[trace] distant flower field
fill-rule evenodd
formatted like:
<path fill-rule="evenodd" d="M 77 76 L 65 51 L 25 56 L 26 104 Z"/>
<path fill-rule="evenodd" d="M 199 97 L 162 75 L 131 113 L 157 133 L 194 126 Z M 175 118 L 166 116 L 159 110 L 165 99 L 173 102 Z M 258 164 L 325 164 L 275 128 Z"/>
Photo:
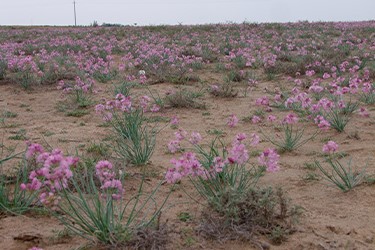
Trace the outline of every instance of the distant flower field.
<path fill-rule="evenodd" d="M 375 21 L 368 22 L 260 24 L 245 23 L 190 26 L 99 27 L 0 27 L 0 235 L 4 236 L 4 249 L 188 249 L 202 248 L 207 249 L 375 249 L 374 187 L 375 179 L 374 142 L 375 130 Z"/>

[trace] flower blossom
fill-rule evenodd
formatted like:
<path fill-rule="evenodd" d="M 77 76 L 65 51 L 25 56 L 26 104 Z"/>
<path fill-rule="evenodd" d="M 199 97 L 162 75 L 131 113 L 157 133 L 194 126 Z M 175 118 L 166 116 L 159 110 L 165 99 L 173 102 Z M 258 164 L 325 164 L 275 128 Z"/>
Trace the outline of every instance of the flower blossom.
<path fill-rule="evenodd" d="M 201 133 L 196 132 L 192 132 L 191 134 L 191 138 L 189 140 L 190 143 L 194 145 L 198 144 L 202 139 L 201 135 L 199 134 Z"/>
<path fill-rule="evenodd" d="M 336 142 L 332 141 L 328 141 L 327 143 L 323 145 L 322 151 L 325 153 L 333 153 L 337 151 L 338 149 L 338 144 Z"/>
<path fill-rule="evenodd" d="M 227 125 L 231 128 L 235 127 L 237 124 L 239 120 L 238 119 L 233 113 L 232 116 L 231 114 L 227 120 Z"/>
<path fill-rule="evenodd" d="M 269 148 L 262 152 L 258 158 L 258 161 L 261 166 L 265 166 L 268 172 L 275 172 L 279 170 L 280 168 L 278 164 L 278 161 L 280 157 L 277 153 L 275 149 Z"/>
<path fill-rule="evenodd" d="M 282 124 L 294 124 L 298 122 L 298 118 L 295 114 L 291 113 L 284 117 L 283 121 L 282 119 Z"/>

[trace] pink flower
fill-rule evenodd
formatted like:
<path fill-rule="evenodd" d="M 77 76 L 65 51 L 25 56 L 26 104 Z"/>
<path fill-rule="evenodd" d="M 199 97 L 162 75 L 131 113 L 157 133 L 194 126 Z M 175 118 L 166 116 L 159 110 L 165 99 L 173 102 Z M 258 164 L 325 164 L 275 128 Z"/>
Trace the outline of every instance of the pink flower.
<path fill-rule="evenodd" d="M 256 105 L 259 106 L 268 106 L 269 104 L 269 98 L 266 96 L 265 96 L 258 98 L 256 101 Z"/>
<path fill-rule="evenodd" d="M 55 209 L 60 199 L 56 192 L 68 186 L 68 181 L 73 175 L 71 168 L 75 166 L 79 159 L 75 157 L 65 157 L 60 149 L 55 149 L 51 152 L 42 152 L 38 144 L 29 144 L 29 156 L 33 158 L 37 165 L 36 169 L 30 172 L 28 184 L 22 183 L 19 187 L 23 190 L 27 189 L 33 191 L 41 190 L 42 191 L 39 197 L 40 202 Z M 40 154 L 35 154 L 36 151 Z"/>
<path fill-rule="evenodd" d="M 25 155 L 26 159 L 29 159 L 35 155 L 38 155 L 44 152 L 44 150 L 42 146 L 39 144 L 33 143 L 29 145 Z"/>
<path fill-rule="evenodd" d="M 103 114 L 103 120 L 107 122 L 112 120 L 113 116 L 113 114 L 109 112 L 107 112 Z"/>
<path fill-rule="evenodd" d="M 180 129 L 174 133 L 177 140 L 180 141 L 184 140 L 187 134 L 188 133 L 184 130 Z"/>
<path fill-rule="evenodd" d="M 270 115 L 267 117 L 267 121 L 272 123 L 273 122 L 276 120 L 276 116 L 272 115 Z"/>
<path fill-rule="evenodd" d="M 106 161 L 100 161 L 96 164 L 95 169 L 96 167 L 96 175 L 99 179 L 101 181 L 105 181 L 111 179 L 115 177 L 115 174 L 113 170 L 113 166 L 110 162 L 105 160 Z"/>
<path fill-rule="evenodd" d="M 307 71 L 306 72 L 306 76 L 312 76 L 316 73 L 315 72 L 314 70 L 309 70 Z"/>
<path fill-rule="evenodd" d="M 309 92 L 316 93 L 321 93 L 324 89 L 324 88 L 318 85 L 313 85 L 309 87 Z"/>
<path fill-rule="evenodd" d="M 235 163 L 240 165 L 244 164 L 248 161 L 249 157 L 248 152 L 244 144 L 240 144 L 238 143 L 233 145 L 229 152 L 228 159 L 227 158 L 229 164 L 235 164 Z"/>
<path fill-rule="evenodd" d="M 171 119 L 170 124 L 173 125 L 178 126 L 179 124 L 179 120 L 177 116 L 173 116 Z"/>
<path fill-rule="evenodd" d="M 329 141 L 325 144 L 324 144 L 322 149 L 324 153 L 333 153 L 337 151 L 338 149 L 338 144 L 336 142 L 332 141 Z"/>
<path fill-rule="evenodd" d="M 371 83 L 367 82 L 363 83 L 363 85 L 362 89 L 363 93 L 369 94 L 373 89 L 373 87 Z"/>
<path fill-rule="evenodd" d="M 365 107 L 361 107 L 359 113 L 361 116 L 365 117 L 369 117 L 369 113 L 367 109 Z"/>
<path fill-rule="evenodd" d="M 253 133 L 251 135 L 251 145 L 254 146 L 258 145 L 260 141 L 260 138 L 257 134 Z"/>
<path fill-rule="evenodd" d="M 331 126 L 330 124 L 323 116 L 319 115 L 314 119 L 314 121 L 317 125 L 318 123 L 318 126 L 320 129 L 324 131 L 328 130 Z"/>
<path fill-rule="evenodd" d="M 167 147 L 168 147 L 169 152 L 171 153 L 175 153 L 179 151 L 180 149 L 180 141 L 178 140 L 173 140 L 169 142 Z"/>
<path fill-rule="evenodd" d="M 274 97 L 274 101 L 277 102 L 281 102 L 282 98 L 282 95 L 280 94 L 276 94 Z"/>
<path fill-rule="evenodd" d="M 211 84 L 211 92 L 215 92 L 219 91 L 219 86 L 217 84 L 213 84 L 212 86 Z"/>
<path fill-rule="evenodd" d="M 181 174 L 176 168 L 172 168 L 168 169 L 166 174 L 165 176 L 166 182 L 172 184 L 170 183 L 175 183 L 181 180 L 183 176 Z"/>
<path fill-rule="evenodd" d="M 213 168 L 216 173 L 218 173 L 222 172 L 225 166 L 225 163 L 221 157 L 215 157 L 213 163 Z"/>
<path fill-rule="evenodd" d="M 151 100 L 151 98 L 149 96 L 145 95 L 141 97 L 140 96 L 139 102 L 140 100 L 140 105 L 144 111 L 145 111 L 148 105 Z"/>
<path fill-rule="evenodd" d="M 258 158 L 258 161 L 261 166 L 266 166 L 268 172 L 275 172 L 279 170 L 280 166 L 279 168 L 278 161 L 280 156 L 277 153 L 275 149 L 269 148 L 262 152 Z"/>
<path fill-rule="evenodd" d="M 258 116 L 254 115 L 252 118 L 252 122 L 253 124 L 257 124 L 257 123 L 261 122 L 261 118 Z"/>
<path fill-rule="evenodd" d="M 144 84 L 146 82 L 147 78 L 147 76 L 145 75 L 140 75 L 139 78 L 141 84 Z"/>
<path fill-rule="evenodd" d="M 189 175 L 193 177 L 197 176 L 201 176 L 205 178 L 207 177 L 207 174 L 204 168 L 200 163 L 193 152 L 188 152 L 178 159 L 172 159 L 171 162 L 174 166 L 173 168 L 168 169 L 165 178 L 168 183 L 174 183 L 180 180 L 184 177 Z"/>
<path fill-rule="evenodd" d="M 190 137 L 189 142 L 193 144 L 194 145 L 198 144 L 202 139 L 201 135 L 199 134 L 201 133 L 196 132 L 192 132 L 191 135 L 191 139 Z"/>
<path fill-rule="evenodd" d="M 239 120 L 238 119 L 233 113 L 227 120 L 227 125 L 231 128 L 235 127 L 237 124 Z"/>
<path fill-rule="evenodd" d="M 112 198 L 115 200 L 119 200 L 122 196 L 123 192 L 123 189 L 122 184 L 120 180 L 112 179 L 108 180 L 105 180 L 103 184 L 100 188 L 106 192 L 106 193 L 110 193 Z"/>
<path fill-rule="evenodd" d="M 103 104 L 99 104 L 95 106 L 95 111 L 97 114 L 101 114 L 105 109 L 105 106 Z"/>
<path fill-rule="evenodd" d="M 246 139 L 247 137 L 245 133 L 240 133 L 236 135 L 235 140 L 236 142 L 240 142 Z"/>
<path fill-rule="evenodd" d="M 295 114 L 291 113 L 289 114 L 285 117 L 284 118 L 282 121 L 282 124 L 294 124 L 298 122 L 298 118 Z"/>
<path fill-rule="evenodd" d="M 20 189 L 22 190 L 26 190 L 27 189 L 27 185 L 25 183 L 21 183 L 23 184 L 20 184 Z"/>
<path fill-rule="evenodd" d="M 160 106 L 159 106 L 156 104 L 154 104 L 150 109 L 151 112 L 156 112 L 160 111 Z"/>
<path fill-rule="evenodd" d="M 258 84 L 258 81 L 255 79 L 251 79 L 251 77 L 248 81 L 248 85 L 250 86 L 254 86 Z"/>

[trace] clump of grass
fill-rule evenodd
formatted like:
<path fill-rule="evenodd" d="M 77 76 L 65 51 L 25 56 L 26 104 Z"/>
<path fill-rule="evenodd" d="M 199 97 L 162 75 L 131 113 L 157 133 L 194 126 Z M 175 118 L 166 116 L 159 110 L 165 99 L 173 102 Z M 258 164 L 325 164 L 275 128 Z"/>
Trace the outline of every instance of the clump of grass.
<path fill-rule="evenodd" d="M 294 226 L 297 221 L 299 211 L 296 207 L 291 206 L 289 199 L 285 197 L 285 192 L 280 189 L 265 188 L 263 189 L 252 189 L 250 190 L 241 197 L 229 190 L 223 198 L 223 204 L 234 208 L 235 213 L 229 217 L 225 214 L 209 208 L 204 211 L 202 216 L 203 220 L 197 229 L 200 234 L 207 238 L 218 241 L 223 242 L 231 240 L 243 240 L 251 242 L 254 246 L 261 247 L 264 243 L 256 237 L 265 235 L 275 244 L 279 244 L 287 238 L 287 236 L 295 231 Z"/>
<path fill-rule="evenodd" d="M 156 227 L 145 227 L 137 229 L 133 234 L 131 240 L 125 244 L 126 247 L 130 247 L 134 249 L 165 249 L 167 244 L 170 240 L 168 228 L 166 225 L 160 225 L 159 219 Z"/>
<path fill-rule="evenodd" d="M 235 90 L 232 82 L 225 82 L 225 83 L 218 85 L 212 85 L 209 91 L 210 94 L 217 97 L 221 97 L 226 98 L 235 97 L 238 95 L 238 91 Z"/>
<path fill-rule="evenodd" d="M 308 181 L 315 181 L 320 179 L 319 175 L 313 172 L 308 172 L 307 174 L 303 176 L 303 180 Z"/>
<path fill-rule="evenodd" d="M 176 108 L 188 108 L 203 109 L 205 108 L 205 104 L 198 101 L 196 99 L 202 95 L 202 93 L 189 91 L 185 89 L 180 89 L 180 90 L 170 94 L 165 97 L 165 103 L 170 106 Z"/>
<path fill-rule="evenodd" d="M 81 117 L 86 115 L 89 114 L 89 111 L 84 109 L 76 109 L 68 111 L 64 114 L 67 116 L 72 117 Z"/>
<path fill-rule="evenodd" d="M 244 71 L 232 70 L 226 75 L 225 80 L 225 81 L 229 83 L 234 82 L 241 82 L 247 79 L 247 73 Z"/>
<path fill-rule="evenodd" d="M 226 133 L 224 131 L 217 129 L 210 129 L 206 131 L 207 134 L 216 136 L 217 137 L 221 137 L 225 136 Z"/>
<path fill-rule="evenodd" d="M 137 84 L 130 82 L 121 82 L 119 83 L 114 85 L 114 95 L 121 94 L 125 96 L 129 96 L 131 89 Z"/>
<path fill-rule="evenodd" d="M 116 78 L 118 74 L 118 71 L 112 69 L 105 73 L 100 71 L 101 70 L 93 72 L 93 77 L 98 81 L 104 83 L 106 83 Z"/>
<path fill-rule="evenodd" d="M 14 118 L 18 116 L 18 114 L 10 111 L 5 111 L 3 112 L 1 117 L 6 118 Z"/>
<path fill-rule="evenodd" d="M 74 235 L 72 231 L 66 228 L 65 228 L 61 230 L 53 230 L 51 231 L 55 234 L 49 238 L 49 242 L 53 244 L 58 244 L 67 243 L 71 240 Z"/>
<path fill-rule="evenodd" d="M 184 222 L 191 221 L 192 219 L 192 215 L 190 213 L 186 212 L 182 212 L 177 215 L 177 216 L 180 221 Z"/>
<path fill-rule="evenodd" d="M 95 158 L 99 159 L 100 158 L 108 158 L 110 154 L 109 150 L 109 146 L 108 146 L 103 143 L 91 143 L 86 150 L 87 152 L 88 153 Z"/>
<path fill-rule="evenodd" d="M 16 130 L 15 135 L 9 136 L 8 139 L 13 140 L 27 140 L 26 131 L 25 129 L 21 129 L 17 131 Z"/>

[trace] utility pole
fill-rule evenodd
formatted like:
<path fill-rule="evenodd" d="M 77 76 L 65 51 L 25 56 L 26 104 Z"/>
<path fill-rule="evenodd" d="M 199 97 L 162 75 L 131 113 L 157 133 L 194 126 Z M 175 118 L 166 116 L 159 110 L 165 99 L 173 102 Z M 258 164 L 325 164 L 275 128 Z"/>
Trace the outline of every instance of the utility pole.
<path fill-rule="evenodd" d="M 76 17 L 76 1 L 73 2 L 74 6 L 74 16 L 75 26 L 77 26 Z"/>

